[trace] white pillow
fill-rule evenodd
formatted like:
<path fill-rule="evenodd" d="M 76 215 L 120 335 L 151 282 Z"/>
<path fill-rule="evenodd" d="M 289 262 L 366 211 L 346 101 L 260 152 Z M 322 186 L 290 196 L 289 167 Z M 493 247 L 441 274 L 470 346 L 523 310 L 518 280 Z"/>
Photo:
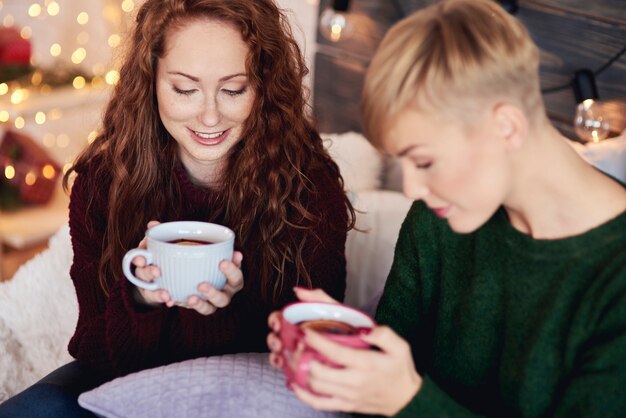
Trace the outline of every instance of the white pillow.
<path fill-rule="evenodd" d="M 80 395 L 78 401 L 81 406 L 100 416 L 126 418 L 147 417 L 206 417 L 227 418 L 231 417 L 260 418 L 324 418 L 344 418 L 349 416 L 342 413 L 317 411 L 304 404 L 286 387 L 283 372 L 270 366 L 267 353 L 243 353 L 219 356 L 199 358 L 145 370 L 113 380 Z"/>
<path fill-rule="evenodd" d="M 385 190 L 362 191 L 355 194 L 353 204 L 357 211 L 356 229 L 349 231 L 346 243 L 347 277 L 347 285 L 345 303 L 373 315 L 387 278 L 393 259 L 395 247 L 401 225 L 413 201 L 398 192 Z"/>
<path fill-rule="evenodd" d="M 383 157 L 377 149 L 373 147 L 363 135 L 355 132 L 348 132 L 341 134 L 321 134 L 326 148 L 331 156 L 338 165 L 345 184 L 346 191 L 351 192 L 355 192 L 363 190 L 371 190 L 380 188 L 382 179 L 383 161 Z"/>

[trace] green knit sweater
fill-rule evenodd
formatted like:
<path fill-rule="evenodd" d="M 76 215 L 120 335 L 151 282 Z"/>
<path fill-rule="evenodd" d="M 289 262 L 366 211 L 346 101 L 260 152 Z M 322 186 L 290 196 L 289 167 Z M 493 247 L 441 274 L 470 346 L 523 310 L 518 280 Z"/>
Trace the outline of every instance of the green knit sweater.
<path fill-rule="evenodd" d="M 404 417 L 459 417 L 482 416 L 515 417 L 626 417 L 626 213 L 581 235 L 560 240 L 535 240 L 514 229 L 509 222 L 505 211 L 501 208 L 483 227 L 471 234 L 458 234 L 418 201 L 413 206 L 404 221 L 396 248 L 394 261 L 377 314 L 378 321 L 391 327 L 411 343 L 416 367 L 425 380 L 421 390 L 397 416 Z"/>

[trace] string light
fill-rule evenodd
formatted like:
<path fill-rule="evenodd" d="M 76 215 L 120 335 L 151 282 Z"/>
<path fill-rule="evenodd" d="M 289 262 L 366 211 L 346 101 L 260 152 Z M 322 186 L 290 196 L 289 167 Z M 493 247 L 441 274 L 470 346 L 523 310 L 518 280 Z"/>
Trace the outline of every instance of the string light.
<path fill-rule="evenodd" d="M 35 118 L 35 122 L 39 125 L 40 125 L 44 124 L 46 120 L 46 116 L 44 112 L 39 111 L 39 112 L 36 113 Z"/>
<path fill-rule="evenodd" d="M 32 30 L 29 26 L 25 26 L 21 29 L 20 34 L 20 36 L 24 39 L 30 39 L 32 35 Z"/>
<path fill-rule="evenodd" d="M 54 16 L 58 15 L 60 11 L 60 7 L 58 3 L 55 1 L 53 1 L 49 3 L 47 7 L 47 12 L 50 16 Z"/>
<path fill-rule="evenodd" d="M 599 97 L 593 72 L 587 69 L 576 71 L 572 84 L 577 104 L 576 113 L 574 120 L 574 126 L 579 139 L 586 142 L 588 141 L 597 142 L 606 138 L 609 132 L 609 128 L 608 119 L 598 101 Z"/>
<path fill-rule="evenodd" d="M 325 8 L 320 17 L 320 31 L 324 37 L 333 42 L 337 42 L 349 36 L 352 29 L 352 23 L 349 14 L 350 0 L 331 0 L 329 6 Z"/>
<path fill-rule="evenodd" d="M 51 45 L 50 50 L 50 54 L 55 57 L 57 57 L 61 54 L 62 50 L 62 46 L 57 43 L 55 43 Z"/>
<path fill-rule="evenodd" d="M 25 125 L 25 121 L 23 117 L 20 116 L 16 118 L 14 122 L 14 126 L 18 129 L 22 129 Z"/>
<path fill-rule="evenodd" d="M 14 17 L 11 15 L 6 15 L 3 20 L 3 26 L 8 27 L 12 27 L 14 24 Z"/>
<path fill-rule="evenodd" d="M 74 40 L 60 42 L 58 39 L 36 39 L 37 46 L 43 43 L 49 55 L 39 56 L 35 53 L 31 55 L 29 61 L 34 70 L 18 79 L 0 83 L 0 101 L 4 101 L 4 109 L 0 109 L 0 123 L 10 123 L 17 130 L 24 129 L 28 124 L 44 126 L 50 122 L 60 120 L 63 116 L 63 111 L 57 107 L 50 109 L 29 109 L 27 114 L 22 114 L 24 104 L 32 93 L 42 96 L 52 93 L 54 87 L 68 84 L 76 90 L 87 88 L 102 89 L 119 82 L 119 72 L 102 62 L 88 63 L 86 71 L 77 66 L 86 64 L 87 59 L 90 55 L 90 49 L 103 50 L 105 41 L 108 48 L 118 48 L 121 43 L 120 33 L 114 33 L 103 39 L 101 45 L 94 45 L 89 32 L 93 14 L 86 8 L 75 15 L 76 33 Z M 22 39 L 29 40 L 34 37 L 33 25 L 59 24 L 44 20 L 61 15 L 66 11 L 62 2 L 53 0 L 32 0 L 30 5 L 23 5 L 23 16 L 8 14 L 0 17 L 0 25 L 11 29 L 15 24 L 16 20 L 21 22 L 21 28 L 17 28 Z M 18 161 L 0 161 L 0 174 L 13 182 L 17 181 L 28 186 L 34 186 L 40 180 L 54 180 L 61 169 L 50 164 L 36 168 Z M 102 15 L 110 26 L 123 29 L 128 16 L 136 7 L 136 2 L 131 0 L 110 0 L 102 8 Z M 66 133 L 45 132 L 41 136 L 41 143 L 46 148 L 52 150 L 73 150 L 74 140 Z M 58 159 L 62 161 L 62 170 L 65 174 L 73 163 L 74 155 L 67 156 L 67 151 Z M 97 131 L 91 131 L 86 138 L 86 142 L 93 142 L 97 136 Z M 50 64 L 43 64 L 44 59 L 57 59 Z M 35 23 L 25 24 L 24 19 L 36 19 Z M 0 0 L 0 10 L 5 3 Z M 20 105 L 13 110 L 9 107 Z M 69 62 L 65 67 L 62 62 Z"/>
<path fill-rule="evenodd" d="M 88 23 L 89 19 L 89 17 L 88 13 L 84 12 L 81 12 L 77 17 L 77 21 L 80 25 L 84 25 Z"/>
<path fill-rule="evenodd" d="M 85 78 L 81 76 L 78 76 L 74 78 L 73 83 L 72 83 L 74 88 L 78 90 L 84 88 L 86 84 L 86 82 Z"/>
<path fill-rule="evenodd" d="M 28 10 L 28 15 L 31 17 L 36 17 L 40 16 L 42 9 L 40 5 L 36 3 L 35 3 L 31 5 Z"/>
<path fill-rule="evenodd" d="M 50 180 L 54 178 L 56 174 L 56 170 L 55 169 L 52 165 L 48 164 L 47 164 L 42 167 L 42 174 L 45 178 Z"/>
<path fill-rule="evenodd" d="M 10 180 L 14 178 L 16 173 L 15 172 L 15 168 L 11 165 L 7 165 L 5 168 L 4 173 L 6 178 Z"/>
<path fill-rule="evenodd" d="M 88 144 L 94 143 L 93 142 L 96 138 L 98 134 L 98 132 L 96 131 L 92 131 L 88 134 L 87 139 Z"/>

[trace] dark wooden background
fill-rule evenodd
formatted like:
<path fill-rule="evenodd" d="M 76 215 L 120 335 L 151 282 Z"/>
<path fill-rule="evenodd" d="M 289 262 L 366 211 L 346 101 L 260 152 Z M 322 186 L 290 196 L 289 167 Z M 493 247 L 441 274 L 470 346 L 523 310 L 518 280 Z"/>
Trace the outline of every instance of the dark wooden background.
<path fill-rule="evenodd" d="M 515 15 L 525 24 L 541 52 L 541 74 L 542 90 L 567 84 L 576 70 L 584 68 L 596 71 L 626 45 L 626 0 L 519 0 L 519 10 Z M 318 31 L 315 64 L 314 99 L 314 111 L 320 132 L 361 131 L 359 104 L 364 74 L 372 55 L 388 28 L 403 16 L 433 2 L 433 0 L 352 0 L 350 9 L 354 23 L 354 31 L 350 38 L 336 43 L 326 40 Z M 626 128 L 626 54 L 596 77 L 600 99 L 609 116 L 612 137 Z M 558 92 L 543 94 L 548 114 L 555 125 L 568 137 L 576 139 L 573 129 L 573 121 L 576 105 L 572 89 L 568 87 Z M 321 0 L 319 8 L 320 14 L 330 0 Z"/>

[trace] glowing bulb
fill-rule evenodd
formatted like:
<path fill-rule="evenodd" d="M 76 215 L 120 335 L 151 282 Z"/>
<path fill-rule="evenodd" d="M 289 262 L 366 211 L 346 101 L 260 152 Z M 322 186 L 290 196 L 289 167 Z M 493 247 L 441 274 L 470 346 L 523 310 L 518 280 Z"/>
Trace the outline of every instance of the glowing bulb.
<path fill-rule="evenodd" d="M 9 180 L 14 178 L 15 176 L 15 168 L 11 165 L 7 165 L 5 168 L 4 173 L 6 178 L 9 179 Z"/>
<path fill-rule="evenodd" d="M 41 112 L 37 112 L 35 116 L 35 122 L 39 125 L 40 125 L 44 124 L 46 120 L 46 116 L 45 113 L 40 111 Z"/>
<path fill-rule="evenodd" d="M 77 22 L 81 25 L 85 25 L 89 20 L 89 15 L 85 12 L 81 12 L 77 17 Z"/>
<path fill-rule="evenodd" d="M 86 82 L 85 78 L 81 76 L 78 76 L 73 79 L 73 87 L 78 90 L 79 89 L 81 89 L 85 87 Z"/>
<path fill-rule="evenodd" d="M 0 83 L 0 95 L 4 95 L 8 93 L 8 84 L 3 82 L 4 83 Z"/>
<path fill-rule="evenodd" d="M 51 165 L 50 164 L 46 164 L 42 169 L 42 174 L 45 178 L 50 180 L 53 179 L 56 173 L 56 172 L 55 168 Z"/>
<path fill-rule="evenodd" d="M 110 85 L 116 85 L 119 80 L 120 76 L 118 72 L 114 70 L 108 71 L 105 77 L 105 81 Z"/>
<path fill-rule="evenodd" d="M 17 129 L 22 129 L 25 125 L 25 121 L 23 117 L 17 117 L 15 120 L 14 124 Z"/>
<path fill-rule="evenodd" d="M 609 132 L 609 124 L 603 112 L 601 104 L 592 99 L 587 99 L 577 105 L 574 123 L 576 133 L 581 140 L 586 141 L 598 142 L 606 138 Z"/>
<path fill-rule="evenodd" d="M 131 0 L 124 0 L 122 3 L 121 7 L 123 11 L 128 13 L 132 11 L 133 10 L 135 6 L 133 1 Z"/>
<path fill-rule="evenodd" d="M 24 90 L 20 89 L 16 89 L 12 94 L 10 100 L 12 104 L 18 104 L 22 102 L 25 98 L 25 94 Z"/>
<path fill-rule="evenodd" d="M 28 172 L 25 177 L 25 183 L 29 186 L 31 186 L 35 184 L 37 179 L 37 176 L 31 171 L 32 172 Z"/>
<path fill-rule="evenodd" d="M 94 76 L 91 81 L 91 85 L 92 87 L 97 89 L 101 89 L 105 87 L 105 82 L 103 78 L 99 76 Z"/>
<path fill-rule="evenodd" d="M 55 43 L 51 45 L 50 50 L 50 54 L 55 57 L 59 56 L 60 55 L 62 50 L 61 46 L 57 43 Z"/>
<path fill-rule="evenodd" d="M 52 2 L 47 5 L 47 11 L 50 16 L 55 16 L 59 13 L 60 9 L 60 8 L 59 4 L 55 1 Z"/>
<path fill-rule="evenodd" d="M 121 39 L 119 35 L 117 34 L 112 34 L 108 39 L 108 45 L 113 48 L 117 47 L 120 45 Z"/>
<path fill-rule="evenodd" d="M 74 64 L 80 64 L 86 57 L 86 51 L 83 47 L 76 49 L 73 53 L 71 57 L 71 59 Z"/>
<path fill-rule="evenodd" d="M 581 140 L 586 142 L 590 141 L 594 142 L 598 142 L 607 137 L 609 132 L 609 126 L 608 119 L 604 113 L 602 105 L 597 102 L 598 97 L 598 93 L 595 81 L 595 75 L 591 70 L 583 69 L 575 72 L 572 85 L 577 104 L 576 113 L 574 120 L 574 125 L 576 133 Z"/>
<path fill-rule="evenodd" d="M 34 86 L 39 86 L 43 80 L 43 76 L 42 72 L 38 71 L 36 71 L 32 74 L 31 79 L 31 84 Z"/>
<path fill-rule="evenodd" d="M 20 36 L 24 39 L 30 39 L 32 35 L 32 30 L 29 26 L 24 26 L 21 30 L 20 32 Z"/>
<path fill-rule="evenodd" d="M 11 15 L 6 15 L 3 20 L 3 26 L 8 27 L 12 27 L 14 23 L 14 17 Z"/>
<path fill-rule="evenodd" d="M 87 141 L 89 144 L 93 143 L 93 142 L 96 138 L 98 134 L 98 132 L 96 131 L 92 131 L 88 134 Z"/>
<path fill-rule="evenodd" d="M 348 16 L 347 10 L 349 1 L 334 0 L 331 5 L 322 12 L 320 19 L 320 31 L 322 35 L 333 42 L 337 42 L 349 36 L 352 30 L 352 24 Z"/>
<path fill-rule="evenodd" d="M 28 13 L 30 17 L 36 17 L 40 15 L 42 10 L 41 6 L 39 4 L 35 3 L 31 5 L 28 10 Z"/>
<path fill-rule="evenodd" d="M 9 112 L 5 110 L 1 110 L 0 113 L 0 122 L 8 122 L 10 116 Z"/>

